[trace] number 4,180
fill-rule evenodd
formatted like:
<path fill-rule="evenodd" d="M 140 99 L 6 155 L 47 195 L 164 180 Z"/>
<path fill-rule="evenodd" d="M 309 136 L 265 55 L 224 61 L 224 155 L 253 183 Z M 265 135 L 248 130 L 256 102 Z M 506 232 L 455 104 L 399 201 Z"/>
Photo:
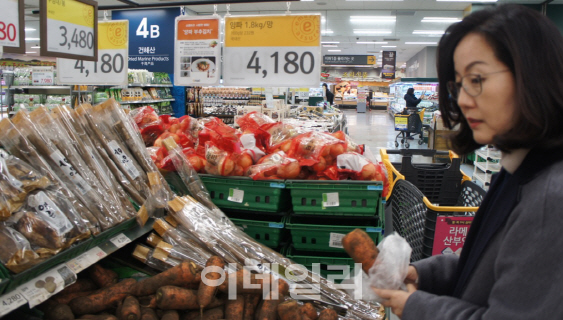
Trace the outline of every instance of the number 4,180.
<path fill-rule="evenodd" d="M 119 53 L 112 57 L 111 55 L 106 53 L 101 56 L 101 61 L 102 61 L 100 69 L 102 73 L 109 73 L 113 71 L 115 73 L 121 73 L 124 68 L 124 60 L 123 55 Z M 80 70 L 80 73 L 86 73 L 86 78 L 89 74 L 89 69 L 84 70 L 85 68 L 83 60 L 76 60 L 74 68 Z M 98 62 L 94 62 L 94 73 L 97 73 L 98 67 Z"/>
<path fill-rule="evenodd" d="M 300 71 L 305 74 L 310 74 L 314 69 L 315 64 L 314 57 L 312 53 L 308 51 L 304 52 L 301 56 L 296 52 L 290 51 L 285 54 L 284 58 L 286 62 L 283 67 L 284 72 L 288 74 L 294 74 Z M 247 65 L 247 69 L 254 69 L 255 73 L 259 73 L 259 70 L 262 69 L 259 60 L 257 56 L 257 51 L 254 51 Z M 279 53 L 276 51 L 269 57 L 274 58 L 274 74 L 279 72 L 278 68 Z M 306 62 L 309 62 L 308 68 L 305 67 Z M 264 76 L 266 76 L 266 70 L 263 70 Z M 309 57 L 309 61 L 306 61 L 306 57 Z"/>

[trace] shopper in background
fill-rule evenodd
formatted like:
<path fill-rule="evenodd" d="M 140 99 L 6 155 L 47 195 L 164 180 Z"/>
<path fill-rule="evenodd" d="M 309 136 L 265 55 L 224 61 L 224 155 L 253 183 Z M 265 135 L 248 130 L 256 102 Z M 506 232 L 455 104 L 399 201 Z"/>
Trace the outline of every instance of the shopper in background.
<path fill-rule="evenodd" d="M 409 291 L 374 289 L 403 320 L 435 320 L 490 319 L 498 320 L 563 319 L 563 304 L 560 299 L 563 286 L 563 208 L 563 54 L 563 37 L 555 25 L 540 13 L 519 5 L 502 5 L 497 7 L 475 12 L 447 29 L 439 44 L 437 60 L 438 68 L 440 110 L 446 126 L 451 128 L 459 124 L 459 129 L 450 142 L 455 152 L 466 154 L 484 145 L 492 144 L 502 151 L 501 171 L 493 177 L 489 190 L 476 215 L 469 231 L 460 257 L 453 254 L 439 255 L 413 263 L 407 277 Z"/>
<path fill-rule="evenodd" d="M 416 113 L 418 109 L 417 108 L 418 104 L 423 100 L 421 98 L 417 98 L 414 94 L 414 88 L 409 88 L 404 96 L 404 98 L 406 102 L 406 109 L 404 110 L 405 114 L 411 114 Z M 410 136 L 410 132 L 406 132 L 406 138 L 410 140 L 414 139 Z"/>
<path fill-rule="evenodd" d="M 323 86 L 325 90 L 326 100 L 332 107 L 334 99 L 334 95 L 329 89 L 327 84 L 325 83 L 324 82 L 322 86 Z"/>

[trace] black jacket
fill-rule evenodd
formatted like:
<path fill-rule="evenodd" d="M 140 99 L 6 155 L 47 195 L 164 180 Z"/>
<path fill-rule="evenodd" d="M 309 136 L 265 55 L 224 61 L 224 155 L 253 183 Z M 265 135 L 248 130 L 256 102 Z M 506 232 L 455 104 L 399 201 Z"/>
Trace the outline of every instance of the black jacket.
<path fill-rule="evenodd" d="M 409 108 L 416 108 L 419 103 L 420 103 L 422 99 L 417 99 L 414 94 L 410 95 L 411 94 L 406 94 L 405 93 L 404 98 L 406 102 L 406 107 Z"/>
<path fill-rule="evenodd" d="M 334 102 L 334 95 L 327 87 L 326 92 L 326 96 L 327 102 L 329 102 L 332 106 Z"/>

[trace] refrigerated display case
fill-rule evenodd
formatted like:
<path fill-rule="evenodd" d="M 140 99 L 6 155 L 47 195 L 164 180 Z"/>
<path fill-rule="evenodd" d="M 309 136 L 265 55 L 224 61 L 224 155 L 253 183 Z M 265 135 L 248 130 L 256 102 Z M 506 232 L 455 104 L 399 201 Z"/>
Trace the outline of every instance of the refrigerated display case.
<path fill-rule="evenodd" d="M 390 85 L 389 103 L 388 110 L 389 114 L 393 117 L 397 113 L 401 113 L 406 106 L 404 96 L 409 88 L 415 88 L 415 97 L 420 98 L 424 91 L 423 101 L 417 106 L 421 108 L 430 108 L 438 104 L 437 96 L 438 80 L 437 78 L 402 78 Z"/>

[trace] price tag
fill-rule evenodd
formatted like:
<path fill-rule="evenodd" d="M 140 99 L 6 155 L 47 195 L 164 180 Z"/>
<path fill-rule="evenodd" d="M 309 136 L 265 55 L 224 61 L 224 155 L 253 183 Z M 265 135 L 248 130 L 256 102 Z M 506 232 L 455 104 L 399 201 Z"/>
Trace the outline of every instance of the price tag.
<path fill-rule="evenodd" d="M 244 190 L 230 188 L 229 191 L 229 193 L 228 200 L 234 202 L 241 203 L 243 202 L 244 194 Z"/>
<path fill-rule="evenodd" d="M 54 72 L 52 71 L 35 71 L 35 69 L 32 73 L 32 85 L 45 86 L 55 85 L 54 84 Z"/>
<path fill-rule="evenodd" d="M 112 150 L 113 153 L 119 160 L 123 165 L 129 174 L 133 179 L 136 179 L 140 174 L 136 167 L 134 165 L 132 161 L 128 156 L 123 150 L 125 150 L 114 140 L 113 140 L 108 143 L 108 145 Z"/>
<path fill-rule="evenodd" d="M 110 239 L 110 240 L 117 248 L 121 248 L 132 241 L 124 234 L 122 233 L 118 235 Z"/>
<path fill-rule="evenodd" d="M 306 15 L 235 16 L 225 17 L 225 28 L 224 51 L 223 76 L 224 84 L 228 86 L 258 86 L 262 87 L 281 86 L 294 87 L 298 86 L 317 87 L 320 77 L 321 56 L 320 39 L 320 14 L 308 14 Z"/>
<path fill-rule="evenodd" d="M 117 85 L 115 86 L 127 85 L 128 81 L 128 68 L 127 68 L 129 56 L 128 51 L 128 36 L 129 20 L 113 20 L 113 21 L 98 22 L 98 61 L 93 61 L 62 59 L 57 59 L 57 65 L 58 71 L 57 75 L 58 83 L 72 85 L 76 84 L 87 85 Z"/>
<path fill-rule="evenodd" d="M 335 193 L 323 193 L 322 196 L 322 200 L 323 198 L 322 204 L 323 208 L 328 207 L 338 207 L 339 205 L 339 195 L 336 191 Z"/>
<path fill-rule="evenodd" d="M 0 317 L 2 317 L 16 309 L 21 306 L 25 304 L 27 301 L 19 289 L 15 290 L 0 296 Z"/>
<path fill-rule="evenodd" d="M 345 234 L 334 233 L 330 233 L 329 243 L 329 247 L 336 248 L 343 248 L 342 241 L 342 240 L 345 235 Z"/>
<path fill-rule="evenodd" d="M 67 266 L 75 273 L 78 273 L 84 270 L 98 261 L 106 257 L 107 255 L 103 250 L 98 247 L 94 247 L 86 252 L 71 260 L 67 262 Z"/>
<path fill-rule="evenodd" d="M 58 150 L 49 155 L 52 159 L 64 173 L 75 185 L 83 195 L 91 190 L 91 186 L 83 179 L 72 165 L 61 152 L 62 151 Z"/>
<path fill-rule="evenodd" d="M 11 48 L 17 48 L 16 52 L 13 50 L 10 52 L 25 53 L 25 46 L 23 38 L 24 36 L 23 28 L 24 4 L 23 0 L 6 0 L 2 2 L 2 10 L 0 10 L 0 47 L 3 46 Z"/>
<path fill-rule="evenodd" d="M 174 82 L 176 86 L 209 85 L 214 85 L 219 84 L 221 56 L 220 34 L 219 30 L 220 26 L 220 18 L 212 16 L 203 16 L 199 17 L 187 16 L 178 16 L 175 21 L 175 44 L 174 69 L 175 73 Z"/>
<path fill-rule="evenodd" d="M 35 278 L 18 288 L 24 297 L 29 303 L 29 307 L 31 308 L 45 301 L 62 290 L 67 286 L 75 282 L 77 278 L 76 274 L 65 264 L 62 264 Z"/>
<path fill-rule="evenodd" d="M 91 61 L 96 61 L 98 57 L 97 49 L 97 25 L 98 8 L 97 2 L 89 0 L 40 0 L 41 40 L 41 55 L 73 59 L 81 59 Z"/>

